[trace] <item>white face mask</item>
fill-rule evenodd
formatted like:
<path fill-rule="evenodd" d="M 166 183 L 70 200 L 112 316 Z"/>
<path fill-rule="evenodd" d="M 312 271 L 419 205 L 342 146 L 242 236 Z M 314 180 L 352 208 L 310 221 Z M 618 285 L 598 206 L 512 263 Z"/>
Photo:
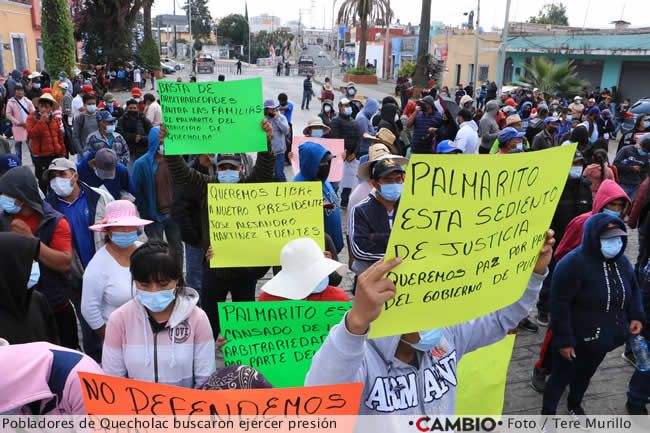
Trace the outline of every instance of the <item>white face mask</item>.
<path fill-rule="evenodd" d="M 71 195 L 73 191 L 73 187 L 70 178 L 57 177 L 50 180 L 50 186 L 53 191 L 60 197 L 67 197 Z"/>

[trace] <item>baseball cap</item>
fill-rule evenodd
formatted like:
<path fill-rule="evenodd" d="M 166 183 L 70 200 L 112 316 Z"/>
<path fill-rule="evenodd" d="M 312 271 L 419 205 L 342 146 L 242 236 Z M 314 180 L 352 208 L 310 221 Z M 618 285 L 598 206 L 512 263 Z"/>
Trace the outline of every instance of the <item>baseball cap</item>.
<path fill-rule="evenodd" d="M 588 112 L 588 115 L 600 115 L 601 111 L 600 110 L 597 106 L 593 106 L 595 107 L 590 108 Z"/>
<path fill-rule="evenodd" d="M 272 99 L 268 99 L 264 101 L 264 104 L 263 109 L 270 108 L 274 109 L 278 107 L 278 105 L 276 101 Z"/>
<path fill-rule="evenodd" d="M 396 161 L 392 159 L 384 159 L 376 162 L 372 169 L 372 178 L 375 180 L 381 179 L 386 177 L 392 173 L 397 172 L 405 173 L 404 168 Z"/>
<path fill-rule="evenodd" d="M 218 167 L 221 165 L 225 164 L 229 164 L 234 165 L 239 167 L 242 166 L 242 159 L 240 154 L 219 154 L 217 158 L 217 161 L 216 166 Z"/>
<path fill-rule="evenodd" d="M 626 231 L 625 231 L 619 227 L 612 227 L 614 228 L 609 228 L 602 232 L 599 237 L 602 239 L 609 239 L 624 236 L 622 237 L 627 237 L 628 235 Z"/>
<path fill-rule="evenodd" d="M 114 179 L 116 175 L 117 156 L 115 151 L 113 149 L 103 148 L 96 152 L 95 157 L 95 165 L 96 173 L 99 178 L 103 180 L 108 179 Z"/>
<path fill-rule="evenodd" d="M 518 131 L 514 128 L 510 127 L 505 127 L 501 132 L 498 137 L 500 143 L 506 143 L 506 142 L 515 138 L 521 138 L 525 137 L 525 133 L 520 132 Z"/>
<path fill-rule="evenodd" d="M 558 122 L 559 120 L 558 118 L 551 116 L 548 117 L 544 119 L 544 123 L 547 124 L 555 122 Z"/>
<path fill-rule="evenodd" d="M 438 154 L 448 154 L 454 152 L 456 152 L 463 153 L 461 149 L 456 146 L 453 141 L 449 140 L 442 140 L 437 146 L 436 150 Z"/>
<path fill-rule="evenodd" d="M 351 102 L 347 97 L 343 97 L 339 100 L 339 104 L 343 105 L 347 105 L 351 103 Z"/>
<path fill-rule="evenodd" d="M 575 96 L 574 99 L 574 101 L 582 100 L 582 97 L 580 96 Z"/>
<path fill-rule="evenodd" d="M 45 180 L 49 180 L 49 175 L 51 171 L 63 171 L 72 170 L 76 172 L 77 168 L 76 164 L 72 161 L 66 158 L 55 158 L 50 164 L 47 170 L 46 169 L 41 177 Z"/>
<path fill-rule="evenodd" d="M 104 101 L 108 103 L 112 103 L 115 102 L 115 98 L 113 94 L 109 92 L 106 92 L 104 95 Z"/>
<path fill-rule="evenodd" d="M 97 122 L 112 122 L 116 120 L 109 111 L 103 110 L 100 111 L 96 113 L 96 118 Z"/>
<path fill-rule="evenodd" d="M 142 96 L 142 92 L 141 89 L 136 87 L 131 89 L 131 95 L 134 97 L 140 97 Z"/>
<path fill-rule="evenodd" d="M 16 83 L 14 86 L 14 91 L 18 89 L 24 90 L 24 86 L 20 83 Z"/>
<path fill-rule="evenodd" d="M 86 84 L 82 86 L 81 89 L 82 92 L 88 94 L 94 94 L 93 88 L 89 85 Z"/>
<path fill-rule="evenodd" d="M 8 171 L 13 168 L 21 165 L 21 161 L 17 155 L 11 154 L 0 154 L 0 175 L 4 174 Z"/>

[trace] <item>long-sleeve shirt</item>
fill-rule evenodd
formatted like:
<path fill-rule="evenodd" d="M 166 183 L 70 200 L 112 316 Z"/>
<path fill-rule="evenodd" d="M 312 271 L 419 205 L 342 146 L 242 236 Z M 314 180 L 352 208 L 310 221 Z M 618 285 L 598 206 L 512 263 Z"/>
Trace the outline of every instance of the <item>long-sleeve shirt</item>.
<path fill-rule="evenodd" d="M 272 126 L 272 141 L 271 139 L 273 153 L 277 155 L 286 151 L 286 137 L 289 132 L 289 125 L 286 117 L 282 115 L 278 114 L 275 118 L 269 119 Z"/>
<path fill-rule="evenodd" d="M 621 149 L 616 156 L 614 163 L 618 171 L 620 184 L 633 185 L 640 185 L 647 176 L 647 173 L 650 162 L 648 154 L 642 155 L 639 153 L 639 149 L 634 145 L 628 145 Z"/>
<path fill-rule="evenodd" d="M 160 105 L 155 101 L 154 101 L 145 109 L 145 113 L 146 117 L 151 123 L 153 127 L 158 127 L 163 123 L 162 112 Z"/>

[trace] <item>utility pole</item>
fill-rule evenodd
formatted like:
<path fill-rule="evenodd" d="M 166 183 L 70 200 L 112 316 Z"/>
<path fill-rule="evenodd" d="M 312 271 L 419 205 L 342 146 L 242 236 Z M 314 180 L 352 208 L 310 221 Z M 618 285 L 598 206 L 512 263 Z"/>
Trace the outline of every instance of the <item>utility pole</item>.
<path fill-rule="evenodd" d="M 332 0 L 332 42 L 331 46 L 335 53 L 335 58 L 337 58 L 338 50 L 338 45 L 337 41 L 338 29 L 337 30 L 335 23 L 336 25 L 335 10 L 336 0 Z"/>
<path fill-rule="evenodd" d="M 174 56 L 178 57 L 177 44 L 177 28 L 175 23 L 173 27 L 174 35 Z M 174 18 L 176 15 L 176 1 L 174 0 L 173 5 L 173 10 Z"/>
<path fill-rule="evenodd" d="M 193 47 L 192 26 L 192 0 L 188 0 L 188 20 L 189 30 L 190 52 L 190 60 L 191 62 L 194 58 Z"/>
<path fill-rule="evenodd" d="M 480 0 L 477 0 L 477 9 L 475 31 L 475 39 L 474 56 L 473 81 L 473 95 L 469 95 L 473 98 L 471 99 L 476 99 L 476 90 L 478 87 L 479 53 L 479 37 L 480 15 Z"/>
<path fill-rule="evenodd" d="M 499 49 L 499 67 L 497 77 L 498 96 L 502 95 L 502 89 L 504 78 L 505 70 L 506 54 L 506 50 L 508 38 L 509 22 L 509 15 L 511 0 L 507 0 L 505 17 L 504 26 L 502 33 L 502 37 L 501 42 Z"/>
<path fill-rule="evenodd" d="M 390 23 L 392 18 L 391 15 L 390 0 L 388 0 L 387 8 L 386 21 L 386 30 L 384 54 L 384 65 L 383 69 L 384 71 L 383 76 L 386 80 L 390 79 L 389 62 L 390 57 L 391 59 L 391 53 L 389 52 L 390 42 Z"/>

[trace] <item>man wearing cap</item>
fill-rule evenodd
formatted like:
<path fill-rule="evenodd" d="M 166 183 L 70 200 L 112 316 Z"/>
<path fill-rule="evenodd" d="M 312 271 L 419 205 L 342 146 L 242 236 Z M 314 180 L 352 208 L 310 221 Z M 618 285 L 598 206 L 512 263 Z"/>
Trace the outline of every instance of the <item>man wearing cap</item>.
<path fill-rule="evenodd" d="M 407 123 L 407 127 L 413 127 L 413 135 L 411 151 L 414 154 L 420 153 L 425 154 L 432 154 L 436 131 L 442 124 L 442 115 L 435 109 L 435 99 L 431 96 L 426 96 L 419 102 L 415 111 L 410 117 Z"/>
<path fill-rule="evenodd" d="M 42 95 L 41 82 L 41 76 L 37 71 L 29 75 L 29 81 L 26 90 L 26 97 L 32 101 L 38 98 Z"/>
<path fill-rule="evenodd" d="M 16 155 L 12 154 L 0 154 L 0 178 L 11 169 L 17 167 L 21 165 L 21 161 Z"/>
<path fill-rule="evenodd" d="M 28 140 L 28 135 L 26 127 L 26 123 L 29 115 L 35 111 L 34 105 L 25 95 L 24 89 L 22 85 L 16 83 L 13 87 L 14 95 L 8 99 L 6 111 L 7 119 L 11 122 L 12 126 L 13 137 L 15 142 L 15 153 L 18 158 L 22 160 L 22 145 Z"/>
<path fill-rule="evenodd" d="M 72 145 L 78 154 L 82 153 L 87 141 L 88 137 L 99 129 L 97 118 L 97 97 L 93 94 L 86 94 L 81 98 L 83 99 L 84 107 L 77 116 L 73 119 L 72 138 Z"/>
<path fill-rule="evenodd" d="M 582 103 L 582 97 L 578 96 L 575 96 L 572 103 L 568 105 L 568 110 L 569 108 L 568 114 L 572 116 L 573 118 L 577 118 L 579 120 L 581 119 L 585 108 L 583 104 Z"/>
<path fill-rule="evenodd" d="M 84 84 L 81 88 L 78 94 L 73 98 L 72 105 L 72 112 L 73 118 L 75 117 L 85 110 L 84 95 L 94 95 L 94 91 L 90 85 Z"/>
<path fill-rule="evenodd" d="M 124 111 L 120 105 L 116 100 L 112 93 L 106 92 L 103 97 L 103 101 L 98 104 L 98 109 L 104 109 L 110 112 L 115 118 L 119 119 L 124 113 Z"/>
<path fill-rule="evenodd" d="M 559 122 L 557 118 L 553 117 L 548 117 L 544 119 L 544 130 L 538 133 L 534 138 L 532 144 L 532 150 L 534 151 L 546 149 L 558 146 L 559 145 L 557 131 Z"/>
<path fill-rule="evenodd" d="M 83 157 L 77 164 L 77 172 L 79 176 L 79 180 L 92 187 L 106 189 L 115 200 L 125 199 L 135 203 L 134 189 L 129 172 L 126 166 L 118 161 L 117 155 L 113 149 L 103 148 L 95 152 L 90 152 Z"/>
<path fill-rule="evenodd" d="M 586 114 L 584 122 L 582 124 L 587 128 L 589 135 L 589 143 L 592 145 L 597 141 L 599 133 L 598 132 L 598 128 L 597 119 L 599 119 L 601 114 L 600 109 L 596 106 L 592 106 L 594 107 L 589 108 Z"/>
<path fill-rule="evenodd" d="M 277 181 L 284 182 L 287 180 L 284 172 L 285 154 L 287 147 L 286 138 L 290 130 L 287 118 L 278 111 L 278 106 L 273 99 L 268 99 L 264 101 L 264 113 L 265 117 L 269 122 L 272 129 L 272 138 L 271 140 L 272 150 L 275 156 L 275 176 Z"/>
<path fill-rule="evenodd" d="M 294 104 L 288 100 L 287 94 L 283 92 L 278 95 L 278 105 L 276 105 L 277 111 L 285 117 L 287 121 L 289 129 L 289 133 L 285 137 L 285 155 L 284 153 L 285 164 L 289 164 L 289 155 L 292 151 L 293 131 L 292 117 L 294 106 Z"/>
<path fill-rule="evenodd" d="M 117 132 L 123 136 L 127 143 L 129 150 L 131 164 L 146 153 L 148 149 L 147 137 L 152 126 L 150 122 L 143 113 L 138 110 L 138 102 L 134 99 L 129 99 L 126 103 L 126 111 L 118 121 Z"/>
<path fill-rule="evenodd" d="M 361 136 L 362 134 L 357 123 L 353 117 L 353 110 L 351 100 L 346 97 L 342 97 L 339 102 L 338 108 L 339 110 L 338 115 L 332 120 L 330 125 L 331 129 L 328 138 L 344 139 L 344 144 L 346 155 L 345 161 L 351 161 L 357 158 L 357 154 Z"/>
<path fill-rule="evenodd" d="M 108 111 L 103 110 L 96 113 L 96 118 L 99 126 L 98 130 L 88 136 L 84 148 L 84 152 L 96 152 L 103 148 L 113 149 L 118 157 L 118 161 L 125 165 L 129 165 L 130 159 L 129 148 L 124 138 L 116 130 L 116 118 L 111 115 Z"/>
<path fill-rule="evenodd" d="M 650 166 L 650 133 L 647 133 L 640 137 L 635 145 L 629 145 L 622 148 L 617 154 L 614 163 L 618 171 L 620 185 L 632 201 L 634 201 L 640 185 L 648 175 L 648 170 Z"/>
<path fill-rule="evenodd" d="M 371 174 L 371 184 L 375 191 L 353 209 L 349 228 L 350 250 L 354 259 L 352 267 L 353 272 L 358 275 L 367 269 L 374 263 L 384 257 L 401 195 L 404 180 L 405 170 L 395 159 L 381 159 L 374 163 Z"/>
<path fill-rule="evenodd" d="M 69 224 L 65 217 L 41 198 L 34 175 L 29 167 L 22 166 L 13 168 L 0 178 L 0 207 L 3 211 L 0 222 L 0 230 L 11 231 L 27 237 L 40 239 L 38 261 L 40 269 L 40 278 L 34 288 L 45 295 L 54 315 L 62 345 L 74 349 L 78 348 L 77 320 L 70 301 L 72 292 L 69 275 L 72 263 L 72 238 Z"/>
<path fill-rule="evenodd" d="M 525 130 L 525 135 L 528 143 L 532 143 L 536 135 L 544 130 L 546 126 L 545 121 L 546 118 L 549 117 L 549 110 L 548 106 L 544 103 L 537 105 L 537 111 L 534 119 L 531 120 L 528 126 Z"/>
<path fill-rule="evenodd" d="M 59 88 L 63 94 L 62 97 L 62 103 L 61 107 L 63 116 L 64 127 L 70 127 L 73 125 L 72 108 L 72 103 L 73 99 L 72 94 L 69 90 L 68 84 L 64 81 L 57 81 Z"/>
<path fill-rule="evenodd" d="M 460 151 L 465 154 L 478 154 L 479 144 L 478 127 L 473 119 L 473 115 L 471 111 L 462 108 L 457 115 L 457 124 L 459 125 L 459 129 L 453 142 Z"/>
<path fill-rule="evenodd" d="M 524 151 L 525 147 L 524 142 L 525 134 L 511 127 L 507 127 L 502 130 L 498 137 L 499 145 L 499 149 L 497 154 L 505 154 L 509 153 L 514 150 Z"/>

